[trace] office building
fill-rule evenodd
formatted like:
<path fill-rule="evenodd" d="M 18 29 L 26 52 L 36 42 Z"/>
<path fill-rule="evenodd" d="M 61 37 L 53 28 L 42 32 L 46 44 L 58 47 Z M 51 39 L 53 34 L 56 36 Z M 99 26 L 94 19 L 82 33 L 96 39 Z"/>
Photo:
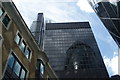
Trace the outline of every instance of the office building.
<path fill-rule="evenodd" d="M 88 1 L 94 10 L 101 20 L 111 35 L 117 44 L 119 48 L 119 64 L 118 62 L 119 65 L 118 70 L 120 75 L 120 1 L 118 0 L 88 0 Z"/>
<path fill-rule="evenodd" d="M 91 0 L 89 3 L 91 4 L 96 13 L 99 17 L 109 32 L 120 48 L 119 44 L 120 46 L 120 26 L 119 28 L 120 22 L 120 1 L 118 0 L 113 0 L 113 2 L 109 2 L 109 0 L 100 0 L 102 1 L 98 0 Z"/>
<path fill-rule="evenodd" d="M 33 21 L 32 26 L 31 24 L 30 30 L 32 33 L 37 43 L 41 50 L 43 50 L 43 44 L 44 40 L 43 42 L 44 37 L 44 33 L 45 29 L 44 24 L 44 20 L 43 13 L 38 13 L 37 21 Z"/>
<path fill-rule="evenodd" d="M 30 78 L 31 79 L 36 79 L 34 78 L 40 79 L 44 78 L 44 80 L 52 80 L 57 79 L 57 77 L 50 65 L 49 62 L 48 58 L 46 55 L 46 53 L 42 52 L 34 39 L 24 20 L 23 19 L 20 14 L 13 2 L 1 2 L 0 0 L 0 79 L 7 80 L 13 80 L 12 78 L 25 80 Z"/>
<path fill-rule="evenodd" d="M 97 44 L 90 26 L 88 22 L 69 22 L 67 23 L 47 23 L 46 26 L 44 41 L 44 50 L 47 55 L 49 59 L 49 61 L 53 69 L 56 73 L 60 79 L 65 78 L 93 78 L 97 79 L 99 78 L 102 80 L 103 78 L 106 79 L 109 77 L 103 61 L 102 57 L 98 48 Z"/>

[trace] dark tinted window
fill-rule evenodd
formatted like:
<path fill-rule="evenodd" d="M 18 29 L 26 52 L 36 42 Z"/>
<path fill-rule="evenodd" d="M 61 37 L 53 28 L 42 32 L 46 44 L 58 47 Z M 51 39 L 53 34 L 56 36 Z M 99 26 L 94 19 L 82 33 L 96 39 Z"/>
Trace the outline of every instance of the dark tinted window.
<path fill-rule="evenodd" d="M 2 21 L 6 27 L 7 27 L 10 21 L 10 17 L 9 19 L 8 15 L 5 15 L 5 16 Z"/>

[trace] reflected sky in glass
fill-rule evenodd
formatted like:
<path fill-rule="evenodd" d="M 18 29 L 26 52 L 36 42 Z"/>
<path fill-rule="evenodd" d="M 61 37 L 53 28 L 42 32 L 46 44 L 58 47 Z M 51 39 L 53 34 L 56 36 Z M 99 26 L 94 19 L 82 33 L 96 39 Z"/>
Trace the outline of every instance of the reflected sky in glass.
<path fill-rule="evenodd" d="M 17 62 L 16 61 L 13 71 L 17 74 L 15 75 L 19 76 L 20 72 L 20 68 L 21 68 L 20 64 Z"/>

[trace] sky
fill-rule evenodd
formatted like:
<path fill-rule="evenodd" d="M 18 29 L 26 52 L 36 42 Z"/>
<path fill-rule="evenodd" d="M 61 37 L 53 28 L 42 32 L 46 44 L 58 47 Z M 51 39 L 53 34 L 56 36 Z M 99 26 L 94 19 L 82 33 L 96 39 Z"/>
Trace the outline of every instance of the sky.
<path fill-rule="evenodd" d="M 93 10 L 86 0 L 13 0 L 13 1 L 17 7 L 19 11 L 29 28 L 31 27 L 32 22 L 36 20 L 38 12 L 39 13 L 43 13 L 44 15 L 45 20 L 50 20 L 55 23 L 56 21 L 58 23 L 63 22 L 82 22 L 86 21 L 90 23 L 92 29 L 96 40 L 102 56 L 105 64 L 107 68 L 108 72 L 110 76 L 113 75 L 118 74 L 118 47 L 106 29 L 101 21 L 98 17 L 94 12 Z"/>

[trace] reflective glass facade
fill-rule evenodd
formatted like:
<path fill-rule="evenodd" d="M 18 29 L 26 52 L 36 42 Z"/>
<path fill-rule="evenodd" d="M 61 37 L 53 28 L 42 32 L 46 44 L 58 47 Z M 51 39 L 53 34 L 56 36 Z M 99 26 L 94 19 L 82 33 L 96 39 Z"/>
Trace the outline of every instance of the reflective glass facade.
<path fill-rule="evenodd" d="M 49 61 L 52 67 L 55 71 L 59 77 L 60 78 L 106 78 L 108 77 L 108 73 L 107 72 L 104 64 L 99 50 L 96 42 L 89 24 L 88 22 L 72 22 L 70 23 L 47 23 L 46 25 L 45 38 L 44 45 L 44 49 L 49 59 Z"/>
<path fill-rule="evenodd" d="M 33 22 L 30 28 L 31 31 L 34 36 L 35 39 L 41 50 L 43 50 L 43 43 L 44 31 L 45 27 L 44 26 L 44 20 L 43 13 L 38 13 L 37 21 L 33 21 Z"/>
<path fill-rule="evenodd" d="M 118 45 L 119 49 L 120 47 L 120 0 L 88 0 L 88 1 L 93 8 L 96 13 L 99 17 L 109 32 Z M 118 56 L 119 54 L 118 61 L 118 73 L 120 76 L 120 48 L 119 51 Z"/>
<path fill-rule="evenodd" d="M 109 0 L 111 1 L 107 0 L 88 0 L 91 5 L 101 20 L 105 26 L 108 30 L 111 35 L 118 45 L 120 48 L 120 1 L 118 0 Z"/>

